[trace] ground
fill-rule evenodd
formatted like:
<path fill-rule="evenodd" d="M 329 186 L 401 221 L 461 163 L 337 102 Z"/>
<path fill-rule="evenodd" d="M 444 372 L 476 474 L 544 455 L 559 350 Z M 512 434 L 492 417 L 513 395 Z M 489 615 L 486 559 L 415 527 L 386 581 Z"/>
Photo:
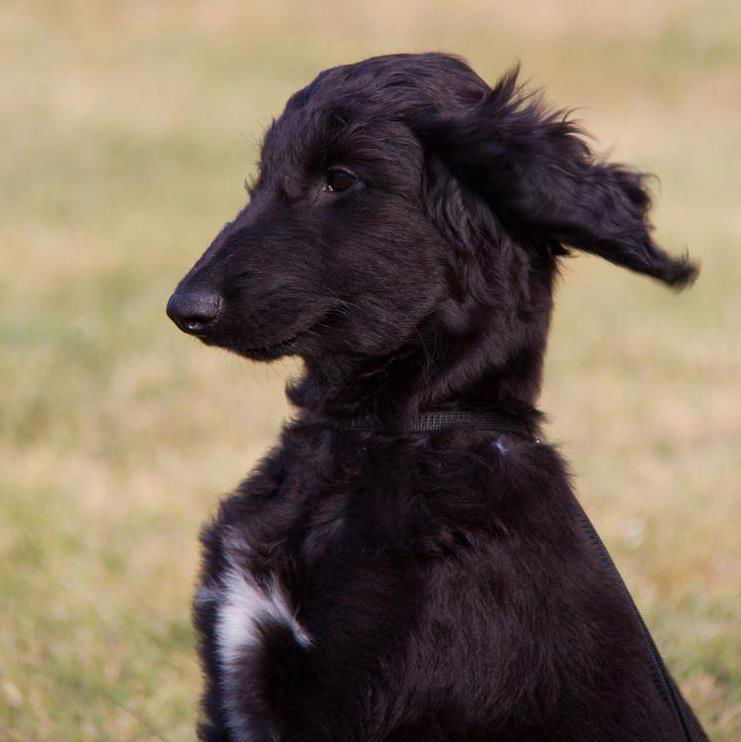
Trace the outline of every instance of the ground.
<path fill-rule="evenodd" d="M 490 81 L 519 58 L 526 78 L 547 88 L 551 99 L 570 108 L 598 135 L 597 147 L 660 175 L 655 221 L 660 242 L 675 251 L 690 250 L 704 268 L 696 287 L 681 296 L 587 256 L 568 260 L 561 283 L 543 401 L 551 419 L 547 430 L 571 461 L 582 500 L 606 540 L 674 673 L 715 741 L 741 738 L 738 591 L 741 560 L 737 538 L 741 379 L 738 322 L 741 312 L 741 182 L 741 6 L 734 0 L 587 2 L 451 2 L 297 3 L 167 2 L 5 2 L 0 3 L 0 405 L 0 596 L 0 737 L 9 740 L 190 740 L 199 684 L 189 617 L 199 526 L 271 442 L 286 412 L 281 385 L 296 366 L 253 366 L 200 345 L 175 330 L 163 312 L 173 285 L 245 199 L 241 181 L 252 172 L 258 136 L 292 91 L 326 66 L 389 51 L 441 49 L 462 53 Z"/>

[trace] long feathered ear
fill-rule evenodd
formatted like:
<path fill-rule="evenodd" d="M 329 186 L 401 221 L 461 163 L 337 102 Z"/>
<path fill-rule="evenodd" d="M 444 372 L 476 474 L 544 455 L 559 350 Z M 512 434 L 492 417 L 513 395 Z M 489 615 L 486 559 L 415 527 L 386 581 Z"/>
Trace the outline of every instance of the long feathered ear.
<path fill-rule="evenodd" d="M 650 276 L 676 288 L 683 288 L 695 279 L 698 269 L 687 257 L 672 257 L 653 241 L 648 217 L 651 201 L 646 186 L 646 175 L 617 164 L 604 163 L 594 156 L 585 140 L 584 132 L 561 111 L 548 112 L 539 97 L 524 93 L 517 81 L 518 69 L 513 69 L 476 105 L 451 114 L 421 111 L 410 123 L 428 149 L 442 160 L 449 171 L 485 202 L 505 227 L 542 239 L 551 245 L 555 242 L 599 255 L 613 263 Z"/>

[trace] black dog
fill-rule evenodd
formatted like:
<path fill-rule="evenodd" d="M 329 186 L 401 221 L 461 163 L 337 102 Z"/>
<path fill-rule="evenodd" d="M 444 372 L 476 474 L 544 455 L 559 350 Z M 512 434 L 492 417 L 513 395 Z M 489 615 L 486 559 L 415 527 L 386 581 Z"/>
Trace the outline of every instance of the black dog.
<path fill-rule="evenodd" d="M 300 413 L 284 430 L 280 444 L 222 506 L 203 536 L 204 566 L 194 610 L 206 683 L 201 739 L 266 741 L 589 742 L 707 739 L 657 659 L 641 623 L 584 520 L 558 453 L 538 438 L 537 398 L 559 257 L 571 246 L 679 288 L 692 281 L 697 269 L 687 260 L 670 257 L 651 240 L 644 175 L 593 157 L 578 127 L 520 89 L 512 72 L 492 89 L 460 59 L 439 54 L 386 56 L 325 71 L 293 97 L 265 137 L 259 176 L 250 188 L 251 202 L 225 227 L 169 299 L 168 313 L 180 328 L 206 342 L 261 361 L 298 354 L 306 373 L 287 392 Z"/>

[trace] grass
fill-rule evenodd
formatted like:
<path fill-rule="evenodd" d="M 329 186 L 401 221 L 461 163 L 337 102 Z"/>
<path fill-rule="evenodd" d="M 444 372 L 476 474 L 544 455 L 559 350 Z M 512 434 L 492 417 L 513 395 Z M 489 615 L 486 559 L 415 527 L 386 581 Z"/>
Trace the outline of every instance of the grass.
<path fill-rule="evenodd" d="M 561 288 L 542 404 L 551 414 L 550 434 L 572 459 L 579 492 L 618 562 L 672 669 L 715 740 L 730 742 L 741 735 L 738 609 L 739 564 L 737 491 L 741 354 L 737 346 L 740 294 L 741 98 L 741 10 L 730 0 L 546 4 L 523 0 L 492 9 L 484 2 L 267 3 L 187 2 L 176 3 L 17 2 L 0 3 L 0 190 L 0 461 L 0 738 L 11 740 L 191 739 L 199 681 L 188 615 L 200 524 L 271 442 L 286 411 L 281 385 L 295 365 L 253 366 L 196 345 L 175 331 L 164 317 L 163 305 L 175 282 L 244 199 L 241 182 L 252 170 L 259 133 L 293 90 L 324 67 L 379 52 L 440 48 L 462 52 L 491 80 L 519 57 L 526 73 L 562 105 L 588 105 L 578 114 L 615 156 L 656 172 L 662 177 L 656 220 L 660 241 L 677 251 L 688 247 L 704 266 L 696 288 L 680 297 L 587 256 L 568 262 Z"/>

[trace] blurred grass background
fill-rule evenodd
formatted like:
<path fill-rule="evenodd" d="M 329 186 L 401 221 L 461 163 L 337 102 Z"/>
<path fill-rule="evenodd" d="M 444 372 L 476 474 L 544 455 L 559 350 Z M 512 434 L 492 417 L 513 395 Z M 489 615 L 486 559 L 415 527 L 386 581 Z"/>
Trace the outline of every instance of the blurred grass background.
<path fill-rule="evenodd" d="M 392 51 L 442 49 L 464 54 L 489 81 L 519 58 L 525 73 L 559 105 L 575 107 L 603 150 L 662 176 L 656 219 L 660 241 L 673 250 L 689 249 L 704 267 L 696 287 L 681 297 L 590 257 L 569 260 L 560 292 L 542 405 L 551 415 L 550 433 L 570 457 L 583 500 L 611 549 L 672 669 L 715 741 L 741 739 L 739 664 L 739 515 L 735 501 L 741 448 L 739 318 L 741 314 L 741 7 L 736 0 L 668 0 L 608 2 L 330 2 L 0 2 L 0 460 L 0 738 L 11 740 L 190 740 L 199 684 L 189 617 L 199 526 L 271 442 L 286 411 L 281 386 L 294 365 L 252 366 L 183 337 L 166 319 L 163 308 L 170 291 L 220 227 L 243 203 L 242 181 L 252 170 L 261 131 L 290 93 L 326 66 Z"/>

